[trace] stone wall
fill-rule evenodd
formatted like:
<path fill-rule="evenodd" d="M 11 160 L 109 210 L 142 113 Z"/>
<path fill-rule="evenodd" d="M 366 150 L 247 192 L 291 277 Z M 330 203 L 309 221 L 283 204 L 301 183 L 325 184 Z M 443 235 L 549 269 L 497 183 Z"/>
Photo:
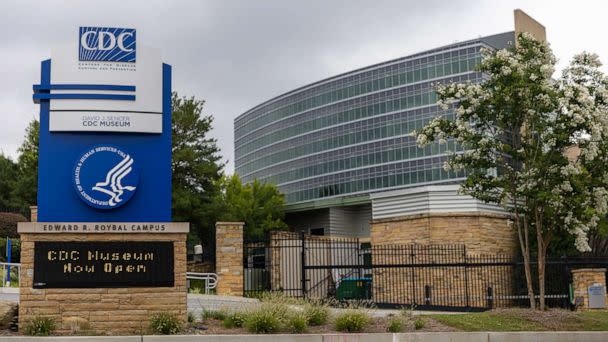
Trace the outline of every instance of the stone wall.
<path fill-rule="evenodd" d="M 484 256 L 502 256 L 507 261 L 512 256 L 516 255 L 517 243 L 515 233 L 509 223 L 509 216 L 490 213 L 473 212 L 469 213 L 444 213 L 422 214 L 386 219 L 372 220 L 371 227 L 372 262 L 377 265 L 386 265 L 444 263 L 463 263 L 466 255 L 468 262 L 483 261 Z M 427 267 L 390 267 L 373 269 L 373 297 L 376 302 L 397 303 L 405 304 L 415 302 L 419 304 L 459 306 L 486 306 L 488 288 L 491 287 L 495 296 L 511 295 L 511 268 L 504 266 L 482 268 L 446 267 L 431 268 Z M 494 300 L 493 307 L 508 306 L 509 302 Z M 425 295 L 426 290 L 430 293 L 430 298 Z"/>
<path fill-rule="evenodd" d="M 243 276 L 243 222 L 216 222 L 216 272 L 218 276 L 218 284 L 216 290 L 217 295 L 224 295 L 243 296 L 243 285 L 244 281 Z"/>
<path fill-rule="evenodd" d="M 73 233 L 49 234 L 21 233 L 20 303 L 19 310 L 20 328 L 26 322 L 36 316 L 51 317 L 56 323 L 58 334 L 70 334 L 70 326 L 76 319 L 89 324 L 91 330 L 112 335 L 142 334 L 146 332 L 150 316 L 157 312 L 171 312 L 185 322 L 187 317 L 186 266 L 186 233 L 164 233 L 160 234 L 124 233 L 93 234 Z M 174 241 L 174 287 L 93 288 L 33 289 L 34 241 Z"/>
<path fill-rule="evenodd" d="M 584 269 L 580 269 L 572 270 L 574 293 L 574 297 L 576 301 L 578 298 L 582 298 L 582 305 L 580 308 L 584 310 L 589 309 L 589 299 L 588 288 L 593 285 L 599 284 L 606 287 L 606 268 L 596 268 L 594 269 L 588 268 Z"/>
<path fill-rule="evenodd" d="M 459 244 L 465 244 L 468 255 L 498 254 L 515 255 L 517 250 L 517 242 L 515 232 L 509 223 L 509 216 L 482 212 L 472 212 L 468 213 L 444 213 L 422 214 L 393 218 L 373 220 L 371 224 L 371 242 L 372 246 L 391 244 L 420 244 L 424 245 Z"/>

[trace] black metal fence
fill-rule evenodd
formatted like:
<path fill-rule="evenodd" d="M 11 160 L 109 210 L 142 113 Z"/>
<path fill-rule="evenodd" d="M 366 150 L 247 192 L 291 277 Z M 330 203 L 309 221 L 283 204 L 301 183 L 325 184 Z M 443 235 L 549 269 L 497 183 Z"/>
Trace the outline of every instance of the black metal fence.
<path fill-rule="evenodd" d="M 246 296 L 256 296 L 265 291 L 277 291 L 289 296 L 324 299 L 333 298 L 340 300 L 368 300 L 380 307 L 398 307 L 414 305 L 421 309 L 462 310 L 483 310 L 491 308 L 523 306 L 529 305 L 523 262 L 510 256 L 498 255 L 469 255 L 464 245 L 392 245 L 372 246 L 355 238 L 335 238 L 305 235 L 288 232 L 281 232 L 270 235 L 265 241 L 248 242 L 244 244 L 245 292 Z M 608 266 L 608 258 L 563 258 L 547 259 L 546 274 L 546 302 L 549 307 L 567 307 L 571 305 L 571 269 Z M 538 286 L 536 265 L 532 265 L 535 291 L 538 300 Z"/>

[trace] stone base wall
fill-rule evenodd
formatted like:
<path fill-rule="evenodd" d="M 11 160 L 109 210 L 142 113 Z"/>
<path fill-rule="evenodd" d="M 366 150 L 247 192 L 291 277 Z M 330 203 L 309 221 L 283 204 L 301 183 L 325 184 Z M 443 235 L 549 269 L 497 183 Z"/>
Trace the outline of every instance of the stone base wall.
<path fill-rule="evenodd" d="M 158 312 L 169 312 L 175 314 L 185 323 L 187 316 L 186 261 L 186 233 L 145 234 L 49 234 L 21 233 L 20 305 L 19 312 L 20 329 L 28 321 L 37 315 L 54 319 L 58 334 L 69 334 L 75 321 L 89 325 L 91 331 L 112 335 L 120 335 L 141 334 L 146 332 L 151 315 Z M 174 287 L 96 288 L 33 289 L 34 241 L 174 241 Z"/>
<path fill-rule="evenodd" d="M 509 216 L 487 213 L 472 212 L 474 213 L 449 213 L 416 215 L 371 221 L 372 262 L 377 265 L 464 263 L 466 255 L 468 262 L 482 262 L 485 255 L 502 255 L 506 262 L 511 257 L 516 255 L 517 243 L 515 233 L 508 222 Z M 488 288 L 492 287 L 494 297 L 512 295 L 511 276 L 512 270 L 506 266 L 482 268 L 446 267 L 390 267 L 373 269 L 373 298 L 377 302 L 429 305 L 465 306 L 486 307 Z M 493 307 L 509 306 L 508 301 L 494 300 Z M 426 296 L 426 292 L 430 293 L 430 298 Z"/>
<path fill-rule="evenodd" d="M 578 298 L 582 298 L 582 305 L 579 309 L 588 310 L 589 308 L 589 297 L 588 288 L 595 284 L 599 284 L 606 287 L 606 268 L 597 268 L 595 269 L 577 269 L 572 271 L 573 280 L 574 294 L 575 302 Z"/>
<path fill-rule="evenodd" d="M 472 255 L 494 254 L 515 255 L 518 247 L 515 232 L 509 223 L 509 216 L 497 214 L 477 212 L 469 213 L 446 213 L 424 214 L 385 219 L 373 220 L 371 224 L 371 245 L 376 246 L 389 244 L 454 245 L 461 244 L 466 246 L 467 254 Z"/>

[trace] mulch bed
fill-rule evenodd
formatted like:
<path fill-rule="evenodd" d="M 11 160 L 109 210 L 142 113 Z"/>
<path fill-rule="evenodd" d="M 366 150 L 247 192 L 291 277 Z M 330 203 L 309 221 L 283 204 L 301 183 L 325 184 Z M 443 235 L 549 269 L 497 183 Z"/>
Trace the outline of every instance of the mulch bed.
<path fill-rule="evenodd" d="M 213 319 L 208 319 L 203 322 L 197 322 L 193 324 L 186 330 L 185 334 L 206 335 L 211 335 L 215 334 L 219 335 L 228 334 L 252 334 L 244 328 L 227 328 L 223 327 L 222 321 Z M 387 329 L 389 317 L 374 317 L 368 326 L 364 329 L 363 333 L 388 333 Z M 329 322 L 321 326 L 312 326 L 308 327 L 305 333 L 310 334 L 319 334 L 342 333 L 335 330 L 333 322 Z M 441 323 L 425 318 L 426 323 L 424 328 L 419 330 L 419 332 L 448 331 L 455 331 L 454 329 L 443 325 Z M 413 322 L 411 322 L 410 326 L 404 329 L 404 333 L 414 331 Z M 279 333 L 289 333 L 289 331 L 280 331 Z"/>

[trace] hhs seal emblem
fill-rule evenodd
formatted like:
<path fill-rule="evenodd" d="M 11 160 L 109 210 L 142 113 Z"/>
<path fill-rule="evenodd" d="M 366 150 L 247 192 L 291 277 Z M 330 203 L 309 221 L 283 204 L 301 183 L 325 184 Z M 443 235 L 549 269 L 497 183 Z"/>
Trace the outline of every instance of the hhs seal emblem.
<path fill-rule="evenodd" d="M 76 191 L 81 199 L 90 206 L 100 209 L 113 209 L 124 205 L 134 194 L 138 184 L 139 176 L 135 166 L 135 161 L 132 156 L 115 146 L 102 145 L 100 146 L 95 146 L 85 152 L 77 161 L 74 171 L 74 184 Z"/>

